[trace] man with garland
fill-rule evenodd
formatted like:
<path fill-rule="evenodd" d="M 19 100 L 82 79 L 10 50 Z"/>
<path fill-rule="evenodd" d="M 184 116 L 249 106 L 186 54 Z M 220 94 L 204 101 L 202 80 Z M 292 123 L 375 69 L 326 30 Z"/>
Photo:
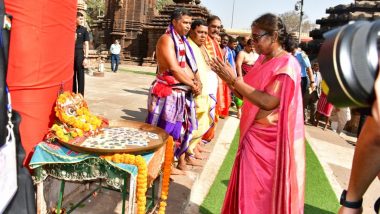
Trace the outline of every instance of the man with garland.
<path fill-rule="evenodd" d="M 172 136 L 175 142 L 175 155 L 178 159 L 178 164 L 177 169 L 173 168 L 172 174 L 183 174 L 182 170 L 187 170 L 185 159 L 185 154 L 188 148 L 192 135 L 193 130 L 197 128 L 197 124 L 195 110 L 195 105 L 193 97 L 199 94 L 201 90 L 201 86 L 197 72 L 198 71 L 193 52 L 185 36 L 189 32 L 192 19 L 189 11 L 184 8 L 179 8 L 174 10 L 171 16 L 171 22 L 167 30 L 159 39 L 156 46 L 157 68 L 157 73 L 156 78 L 151 87 L 148 100 L 148 115 L 146 122 L 163 129 Z"/>
<path fill-rule="evenodd" d="M 220 17 L 213 15 L 207 19 L 208 29 L 208 36 L 206 40 L 206 47 L 208 52 L 212 58 L 218 58 L 222 61 L 225 61 L 222 50 L 220 49 L 219 45 L 215 39 L 220 33 L 222 27 Z M 217 105 L 216 109 L 217 113 L 220 118 L 225 118 L 229 116 L 229 110 L 231 99 L 230 91 L 226 83 L 221 79 L 219 79 L 217 95 Z"/>
<path fill-rule="evenodd" d="M 217 99 L 216 111 L 215 124 L 212 128 L 211 127 L 205 135 L 204 133 L 203 140 L 205 142 L 210 142 L 214 138 L 215 132 L 216 124 L 218 120 L 218 117 L 223 118 L 228 117 L 229 113 L 229 107 L 231 102 L 231 98 L 230 91 L 226 83 L 222 79 L 218 78 Z M 219 36 L 222 27 L 221 20 L 218 16 L 212 15 L 207 19 L 208 31 L 208 35 L 205 42 L 205 46 L 207 51 L 211 58 L 218 58 L 222 61 L 224 61 L 223 55 L 218 43 L 215 38 Z"/>
<path fill-rule="evenodd" d="M 211 71 L 210 64 L 211 58 L 204 45 L 208 34 L 208 30 L 207 23 L 202 20 L 196 20 L 192 23 L 189 35 L 189 42 L 194 54 L 198 69 L 198 73 L 203 87 L 200 94 L 195 98 L 197 119 L 198 121 L 198 128 L 193 133 L 193 137 L 187 152 L 188 156 L 186 160 L 188 164 L 197 166 L 201 164 L 197 159 L 204 159 L 200 153 L 205 150 L 200 145 L 203 135 L 211 128 L 215 125 L 215 117 L 216 95 L 218 84 L 218 78 L 215 72 Z"/>

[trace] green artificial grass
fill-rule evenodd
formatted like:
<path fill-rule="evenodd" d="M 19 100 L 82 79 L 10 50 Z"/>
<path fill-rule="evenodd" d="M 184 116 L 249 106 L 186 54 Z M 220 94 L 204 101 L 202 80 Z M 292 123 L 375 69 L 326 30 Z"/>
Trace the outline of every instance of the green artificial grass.
<path fill-rule="evenodd" d="M 229 150 L 217 175 L 212 185 L 208 194 L 200 207 L 200 213 L 205 214 L 216 213 L 220 213 L 221 207 L 222 207 L 228 183 L 230 179 L 230 175 L 238 147 L 239 137 L 239 131 L 237 131 L 234 138 Z"/>
<path fill-rule="evenodd" d="M 330 214 L 337 213 L 339 206 L 338 201 L 324 172 L 322 167 L 317 158 L 315 154 L 312 150 L 309 144 L 307 142 L 306 147 L 306 176 L 305 199 L 305 209 L 304 207 L 305 214 Z"/>
<path fill-rule="evenodd" d="M 120 67 L 118 68 L 118 72 L 126 72 L 140 74 L 154 76 L 156 76 L 156 73 L 147 71 L 142 71 L 132 70 Z M 110 68 L 106 68 L 105 71 L 108 72 L 112 72 Z"/>
<path fill-rule="evenodd" d="M 304 207 L 305 214 L 332 214 L 337 212 L 339 205 L 334 193 L 320 164 L 315 154 L 312 150 L 308 143 L 306 146 L 306 166 L 305 209 Z M 199 211 L 203 214 L 220 213 L 225 195 L 237 149 L 238 148 L 239 132 L 237 132 L 232 143 L 230 148 L 214 182 L 206 198 L 200 207 Z"/>

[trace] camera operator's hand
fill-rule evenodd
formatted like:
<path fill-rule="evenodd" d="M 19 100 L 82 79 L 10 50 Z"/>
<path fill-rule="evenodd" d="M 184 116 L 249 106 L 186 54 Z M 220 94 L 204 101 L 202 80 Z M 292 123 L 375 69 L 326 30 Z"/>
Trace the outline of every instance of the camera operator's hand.
<path fill-rule="evenodd" d="M 374 88 L 376 99 L 373 104 L 372 111 L 372 113 L 373 117 L 377 123 L 378 124 L 380 125 L 380 71 L 378 75 L 378 76 L 375 82 Z"/>
<path fill-rule="evenodd" d="M 363 212 L 362 208 L 358 209 L 354 209 L 341 206 L 338 212 L 338 214 L 361 214 Z"/>

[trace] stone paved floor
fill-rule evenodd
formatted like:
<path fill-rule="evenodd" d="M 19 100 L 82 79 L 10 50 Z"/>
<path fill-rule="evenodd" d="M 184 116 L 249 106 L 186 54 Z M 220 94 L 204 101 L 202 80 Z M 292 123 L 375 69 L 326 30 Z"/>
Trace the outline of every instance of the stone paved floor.
<path fill-rule="evenodd" d="M 90 75 L 86 75 L 86 80 L 85 99 L 87 100 L 90 110 L 96 114 L 104 116 L 110 120 L 122 120 L 124 119 L 138 121 L 144 121 L 146 116 L 146 103 L 149 85 L 153 81 L 154 76 L 129 72 L 125 72 L 125 70 L 136 70 L 137 67 L 140 71 L 154 73 L 155 69 L 150 68 L 142 69 L 139 67 L 121 66 L 119 73 L 105 72 L 104 77 L 95 77 Z M 171 176 L 172 180 L 169 195 L 167 213 L 182 213 L 188 203 L 194 182 L 199 182 L 199 177 L 203 167 L 191 167 L 185 176 Z M 85 204 L 72 213 L 82 214 L 91 212 L 95 214 L 99 213 L 121 213 L 121 197 L 119 193 L 107 190 L 102 190 L 102 192 L 96 195 L 91 197 L 82 204 Z M 78 200 L 86 194 L 87 190 L 81 187 L 81 191 L 72 191 L 71 195 L 67 196 L 65 201 L 64 206 L 68 206 Z M 220 121 L 216 134 L 220 135 L 221 130 L 224 126 L 225 119 Z M 237 128 L 238 120 L 231 116 L 227 121 L 234 120 L 232 130 Z M 212 150 L 215 144 L 215 141 L 205 146 L 206 149 Z M 52 198 L 56 198 L 55 194 L 58 189 L 49 191 L 49 194 L 53 194 Z M 228 141 L 231 142 L 235 132 L 236 131 L 232 131 Z M 59 183 L 56 181 L 51 181 L 53 185 L 57 187 Z M 65 189 L 75 189 L 68 184 Z M 205 165 L 207 159 L 202 161 Z M 92 184 L 89 189 L 93 188 Z M 229 151 L 227 146 L 226 151 Z M 70 184 L 72 186 L 77 184 Z"/>
<path fill-rule="evenodd" d="M 336 133 L 330 130 L 323 131 L 321 127 L 306 126 L 306 137 L 312 148 L 316 154 L 332 186 L 337 198 L 339 198 L 342 191 L 347 188 L 349 179 L 353 156 L 355 147 L 354 145 L 357 139 L 349 134 L 343 134 L 340 136 Z M 363 213 L 373 213 L 373 205 L 377 198 L 380 197 L 380 180 L 375 179 L 364 196 L 363 208 L 364 208 Z"/>
<path fill-rule="evenodd" d="M 121 70 L 117 73 L 105 72 L 105 77 L 94 77 L 86 74 L 86 84 L 85 97 L 89 105 L 91 111 L 104 116 L 111 120 L 120 120 L 125 119 L 139 121 L 144 121 L 146 114 L 146 103 L 149 85 L 153 81 L 154 76 L 124 71 L 129 70 L 137 70 L 154 74 L 156 68 L 148 67 L 138 67 L 121 65 Z M 340 137 L 335 133 L 329 130 L 324 131 L 320 128 L 310 126 L 306 126 L 306 136 L 308 141 L 317 155 L 338 198 L 343 188 L 346 188 L 348 181 L 354 149 L 353 142 L 357 139 L 344 135 Z M 169 196 L 169 202 L 167 213 L 197 213 L 197 206 L 203 201 L 199 198 L 195 206 L 190 207 L 186 207 L 191 199 L 190 195 L 203 195 L 200 191 L 209 188 L 209 184 L 202 184 L 202 167 L 194 167 L 184 176 L 173 176 Z M 120 195 L 109 191 L 106 191 L 93 197 L 85 202 L 85 206 L 72 213 L 121 213 Z M 375 200 L 379 195 L 380 183 L 377 179 L 371 186 L 364 198 L 365 213 L 370 213 Z M 230 124 L 229 130 L 236 130 L 238 123 L 234 117 L 231 117 L 227 120 L 221 120 L 217 132 L 217 137 L 221 133 L 225 123 Z M 72 193 L 71 200 L 74 200 L 85 193 L 79 191 Z M 212 150 L 216 142 L 207 145 L 208 149 Z M 205 161 L 205 168 L 209 168 L 208 163 L 218 161 Z M 231 131 L 228 139 L 232 139 L 235 132 Z M 197 185 L 202 185 L 202 188 L 193 187 L 194 183 Z M 219 157 L 222 161 L 224 156 Z M 72 203 L 67 200 L 66 204 Z"/>

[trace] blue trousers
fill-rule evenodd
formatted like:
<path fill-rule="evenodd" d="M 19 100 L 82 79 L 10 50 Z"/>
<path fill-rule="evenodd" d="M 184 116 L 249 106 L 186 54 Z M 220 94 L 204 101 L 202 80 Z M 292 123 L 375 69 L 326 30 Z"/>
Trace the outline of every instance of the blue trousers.
<path fill-rule="evenodd" d="M 120 62 L 120 58 L 119 54 L 111 54 L 111 69 L 114 73 L 115 72 L 118 70 L 118 66 Z"/>

